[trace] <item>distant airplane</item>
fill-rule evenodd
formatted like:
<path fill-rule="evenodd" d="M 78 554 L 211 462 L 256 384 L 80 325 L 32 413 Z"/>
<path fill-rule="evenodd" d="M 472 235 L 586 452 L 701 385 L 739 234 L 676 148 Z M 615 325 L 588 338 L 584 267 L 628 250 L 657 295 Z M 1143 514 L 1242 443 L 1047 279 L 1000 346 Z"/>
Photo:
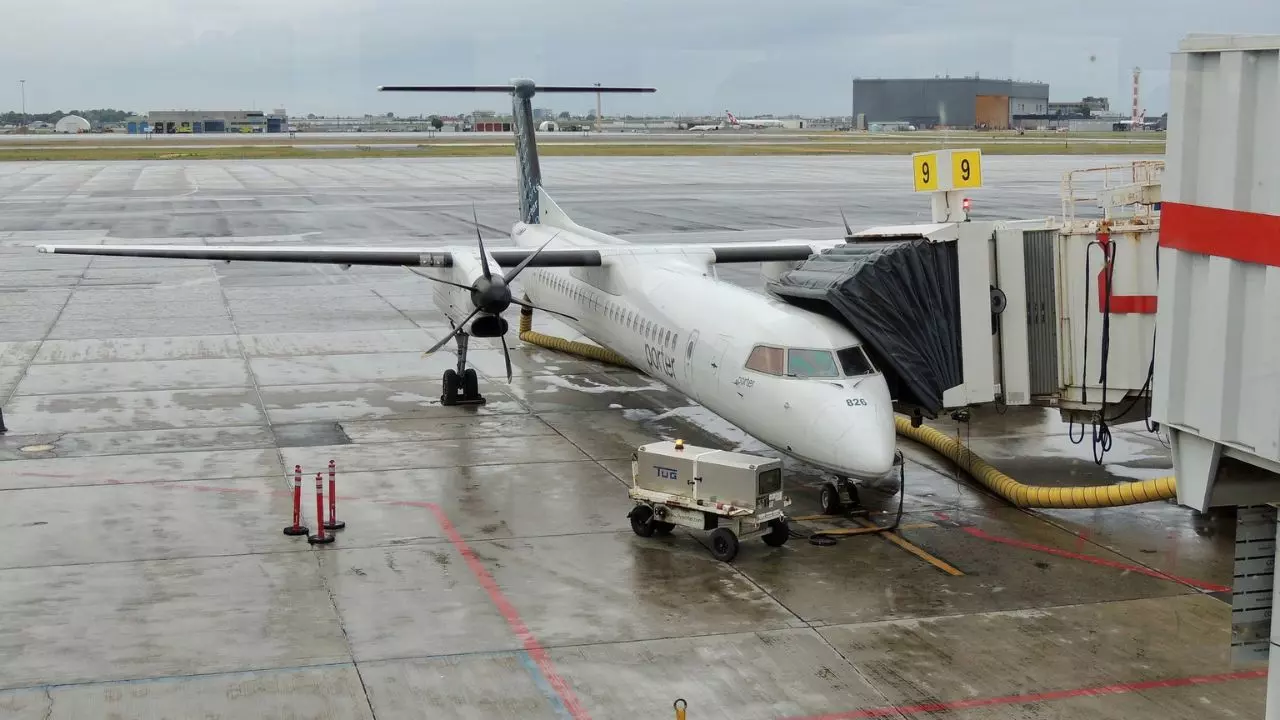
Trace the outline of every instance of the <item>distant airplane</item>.
<path fill-rule="evenodd" d="M 733 126 L 750 128 L 785 127 L 785 121 L 774 119 L 740 119 L 734 116 L 730 110 L 725 111 L 729 125 Z"/>
<path fill-rule="evenodd" d="M 795 262 L 845 242 L 789 240 L 765 243 L 635 245 L 575 223 L 543 189 L 530 99 L 537 93 L 655 92 L 652 88 L 540 87 L 525 78 L 502 86 L 389 86 L 379 90 L 433 92 L 500 92 L 512 94 L 521 218 L 510 231 L 515 248 L 486 249 L 476 222 L 477 246 L 403 248 L 287 246 L 224 246 L 40 245 L 39 252 L 63 254 L 402 266 L 432 281 L 433 300 L 454 329 L 426 352 L 435 352 L 451 341 L 457 345 L 457 367 L 444 372 L 442 404 L 482 404 L 476 371 L 466 366 L 469 337 L 499 337 L 506 355 L 508 323 L 503 314 L 511 305 L 540 309 L 565 319 L 574 329 L 773 448 L 842 479 L 878 479 L 893 468 L 896 442 L 892 401 L 886 381 L 867 356 L 858 337 L 838 321 L 713 277 L 713 264 L 722 263 Z M 524 299 L 515 298 L 511 286 L 520 277 Z M 507 379 L 512 380 L 511 360 L 507 353 Z"/>

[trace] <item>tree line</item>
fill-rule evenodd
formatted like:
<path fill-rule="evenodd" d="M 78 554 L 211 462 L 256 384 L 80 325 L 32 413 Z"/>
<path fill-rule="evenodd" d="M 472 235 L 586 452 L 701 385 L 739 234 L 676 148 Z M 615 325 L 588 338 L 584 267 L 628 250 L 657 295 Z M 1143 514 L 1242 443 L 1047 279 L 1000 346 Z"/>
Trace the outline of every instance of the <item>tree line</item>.
<path fill-rule="evenodd" d="M 24 116 L 21 112 L 12 111 L 0 114 L 0 125 L 19 125 L 25 122 L 29 124 L 39 121 L 53 124 L 67 115 L 77 115 L 86 119 L 95 127 L 105 124 L 122 122 L 136 113 L 129 111 L 106 108 L 108 109 L 74 110 L 67 112 L 59 110 L 49 113 L 29 113 Z"/>

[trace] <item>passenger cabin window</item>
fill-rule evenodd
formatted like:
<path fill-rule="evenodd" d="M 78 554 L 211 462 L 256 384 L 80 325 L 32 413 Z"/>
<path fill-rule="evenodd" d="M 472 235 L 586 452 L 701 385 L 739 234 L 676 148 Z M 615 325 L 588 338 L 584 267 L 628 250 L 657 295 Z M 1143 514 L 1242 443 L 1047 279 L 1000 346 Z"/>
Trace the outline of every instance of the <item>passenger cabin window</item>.
<path fill-rule="evenodd" d="M 746 363 L 747 368 L 755 371 L 775 375 L 783 375 L 785 351 L 781 348 L 761 345 L 753 349 Z"/>
<path fill-rule="evenodd" d="M 788 349 L 787 372 L 788 376 L 803 377 L 840 377 L 840 372 L 833 354 L 827 350 L 805 349 Z"/>
<path fill-rule="evenodd" d="M 861 346 L 853 346 L 835 351 L 845 375 L 852 377 L 856 376 L 874 374 L 876 370 L 865 353 Z"/>

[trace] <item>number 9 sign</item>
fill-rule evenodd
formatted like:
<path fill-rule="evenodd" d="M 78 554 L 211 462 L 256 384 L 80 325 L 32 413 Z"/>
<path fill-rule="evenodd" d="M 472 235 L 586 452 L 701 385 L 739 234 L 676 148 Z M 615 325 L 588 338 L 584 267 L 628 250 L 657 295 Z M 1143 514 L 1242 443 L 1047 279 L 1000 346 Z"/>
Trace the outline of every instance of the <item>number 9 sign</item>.
<path fill-rule="evenodd" d="M 938 186 L 937 167 L 937 158 L 935 154 L 927 153 L 913 156 L 914 171 L 913 176 L 915 192 L 936 190 Z"/>
<path fill-rule="evenodd" d="M 952 152 L 951 160 L 953 165 L 952 171 L 953 185 L 956 189 L 965 188 L 978 188 L 982 186 L 981 156 L 980 151 L 963 151 L 957 150 Z"/>

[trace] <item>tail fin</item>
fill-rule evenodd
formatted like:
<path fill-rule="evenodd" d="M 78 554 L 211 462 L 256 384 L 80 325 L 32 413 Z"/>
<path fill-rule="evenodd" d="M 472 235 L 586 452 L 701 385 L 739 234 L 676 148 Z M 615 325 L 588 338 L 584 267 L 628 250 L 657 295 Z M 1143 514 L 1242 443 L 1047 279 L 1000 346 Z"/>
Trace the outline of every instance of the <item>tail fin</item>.
<path fill-rule="evenodd" d="M 520 198 L 520 215 L 523 222 L 531 224 L 540 222 L 538 191 L 542 184 L 531 102 L 535 93 L 656 93 L 656 88 L 590 86 L 549 86 L 539 87 L 530 79 L 515 79 L 508 85 L 407 86 L 379 86 L 379 91 L 438 92 L 501 92 L 511 94 L 513 99 L 513 130 L 515 135 L 518 164 L 518 186 Z"/>

